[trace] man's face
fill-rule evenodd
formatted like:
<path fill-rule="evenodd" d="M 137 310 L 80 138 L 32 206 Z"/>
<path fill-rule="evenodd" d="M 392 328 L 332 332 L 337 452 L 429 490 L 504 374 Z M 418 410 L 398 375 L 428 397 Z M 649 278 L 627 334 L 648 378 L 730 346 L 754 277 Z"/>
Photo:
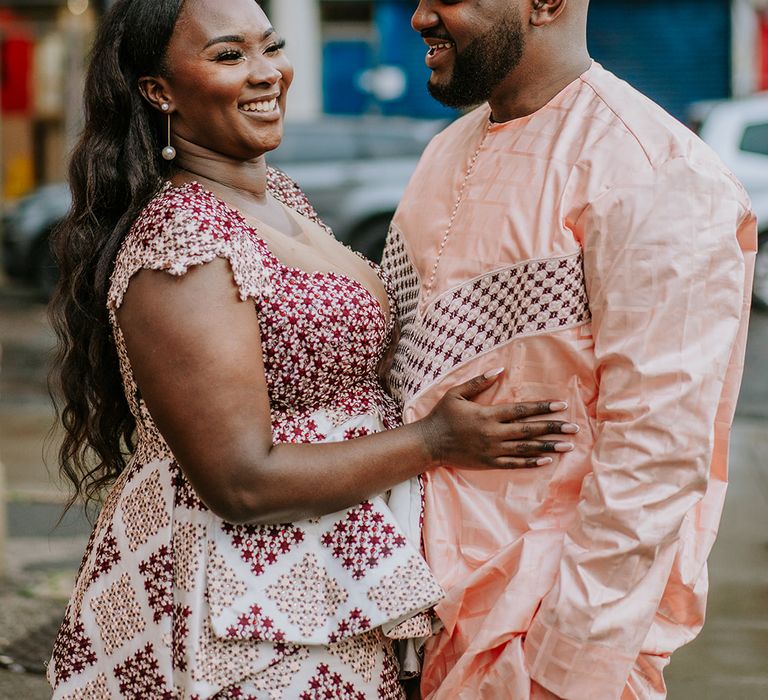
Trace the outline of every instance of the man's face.
<path fill-rule="evenodd" d="M 522 0 L 421 0 L 412 18 L 412 27 L 420 33 L 429 47 L 425 63 L 433 71 L 427 86 L 433 97 L 444 104 L 453 107 L 468 107 L 488 100 L 497 86 L 519 63 L 523 56 L 525 45 L 524 25 L 521 10 Z"/>

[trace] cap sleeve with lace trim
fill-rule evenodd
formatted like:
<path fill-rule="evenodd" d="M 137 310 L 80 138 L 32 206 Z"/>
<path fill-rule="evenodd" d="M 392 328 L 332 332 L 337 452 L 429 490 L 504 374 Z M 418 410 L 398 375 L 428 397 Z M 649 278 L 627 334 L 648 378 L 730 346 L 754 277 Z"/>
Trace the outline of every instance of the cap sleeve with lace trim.
<path fill-rule="evenodd" d="M 117 256 L 108 297 L 108 307 L 112 312 L 120 307 L 132 277 L 141 269 L 162 270 L 176 276 L 184 275 L 190 267 L 207 263 L 216 258 L 228 260 L 241 299 L 263 299 L 270 291 L 269 253 L 264 244 L 234 211 L 197 183 L 191 183 L 176 187 L 167 182 L 141 213 L 131 228 Z"/>

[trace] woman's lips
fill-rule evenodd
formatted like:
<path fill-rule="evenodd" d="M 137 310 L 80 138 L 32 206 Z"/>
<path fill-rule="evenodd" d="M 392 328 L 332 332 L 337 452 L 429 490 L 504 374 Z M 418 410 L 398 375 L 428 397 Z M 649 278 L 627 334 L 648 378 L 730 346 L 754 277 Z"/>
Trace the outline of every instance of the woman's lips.
<path fill-rule="evenodd" d="M 279 96 L 265 99 L 253 100 L 238 107 L 238 110 L 249 117 L 264 121 L 272 121 L 280 118 L 281 114 L 281 108 Z"/>

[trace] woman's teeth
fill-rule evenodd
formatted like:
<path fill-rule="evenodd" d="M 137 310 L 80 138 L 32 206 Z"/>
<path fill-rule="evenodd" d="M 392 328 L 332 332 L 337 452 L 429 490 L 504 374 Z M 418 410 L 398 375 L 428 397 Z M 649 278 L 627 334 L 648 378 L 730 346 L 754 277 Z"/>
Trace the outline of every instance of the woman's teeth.
<path fill-rule="evenodd" d="M 432 56 L 439 50 L 453 48 L 454 44 L 450 42 L 446 43 L 443 43 L 431 46 L 428 54 Z"/>
<path fill-rule="evenodd" d="M 274 111 L 277 106 L 277 97 L 270 100 L 253 102 L 245 104 L 240 108 L 244 111 L 266 113 Z"/>

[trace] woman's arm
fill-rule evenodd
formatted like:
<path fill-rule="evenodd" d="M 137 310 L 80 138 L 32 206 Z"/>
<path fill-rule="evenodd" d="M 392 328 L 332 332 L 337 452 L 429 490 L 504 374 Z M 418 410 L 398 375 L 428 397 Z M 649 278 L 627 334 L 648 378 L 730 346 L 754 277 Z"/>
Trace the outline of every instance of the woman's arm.
<path fill-rule="evenodd" d="M 118 314 L 136 382 L 156 424 L 199 496 L 218 515 L 229 522 L 286 522 L 333 512 L 348 507 L 447 460 L 463 468 L 507 468 L 536 466 L 542 452 L 566 451 L 568 444 L 534 441 L 537 436 L 562 432 L 563 422 L 511 423 L 507 421 L 551 411 L 548 403 L 486 408 L 468 400 L 493 384 L 494 378 L 478 378 L 449 392 L 430 415 L 416 423 L 358 439 L 337 443 L 272 445 L 270 410 L 256 309 L 251 301 L 241 302 L 226 260 L 217 259 L 178 278 L 162 272 L 143 270 L 133 278 Z"/>

